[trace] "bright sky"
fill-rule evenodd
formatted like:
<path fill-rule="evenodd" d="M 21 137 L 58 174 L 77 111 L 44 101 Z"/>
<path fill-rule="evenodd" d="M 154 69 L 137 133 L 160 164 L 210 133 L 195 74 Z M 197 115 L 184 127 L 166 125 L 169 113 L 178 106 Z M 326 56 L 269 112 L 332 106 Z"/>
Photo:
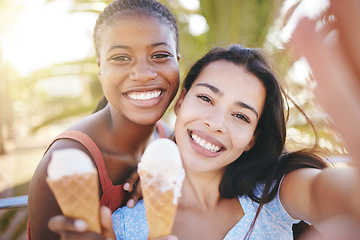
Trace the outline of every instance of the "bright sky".
<path fill-rule="evenodd" d="M 30 73 L 36 70 L 50 65 L 56 63 L 81 59 L 87 55 L 92 50 L 93 46 L 91 35 L 92 35 L 92 30 L 96 20 L 96 14 L 90 13 L 70 13 L 72 0 L 56 0 L 51 3 L 46 3 L 46 0 L 13 0 L 23 8 L 17 21 L 11 21 L 6 24 L 13 24 L 7 30 L 6 35 L 1 37 L 3 56 L 4 60 L 11 63 L 20 74 L 25 75 Z"/>

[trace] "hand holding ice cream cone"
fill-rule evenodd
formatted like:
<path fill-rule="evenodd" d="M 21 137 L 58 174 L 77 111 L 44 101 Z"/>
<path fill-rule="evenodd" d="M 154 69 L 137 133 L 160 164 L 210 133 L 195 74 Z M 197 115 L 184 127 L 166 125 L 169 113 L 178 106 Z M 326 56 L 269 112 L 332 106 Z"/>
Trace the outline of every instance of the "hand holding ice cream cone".
<path fill-rule="evenodd" d="M 76 149 L 64 149 L 53 152 L 52 159 L 48 167 L 48 176 L 46 180 L 56 199 L 64 215 L 72 218 L 81 219 L 87 222 L 89 231 L 97 233 L 101 233 L 99 210 L 99 199 L 98 176 L 97 172 L 90 159 L 84 152 Z"/>

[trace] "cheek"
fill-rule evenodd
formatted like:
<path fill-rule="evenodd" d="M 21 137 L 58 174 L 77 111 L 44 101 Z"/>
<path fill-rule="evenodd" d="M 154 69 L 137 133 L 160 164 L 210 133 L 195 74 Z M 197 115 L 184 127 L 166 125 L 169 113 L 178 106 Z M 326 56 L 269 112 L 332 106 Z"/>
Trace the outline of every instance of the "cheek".
<path fill-rule="evenodd" d="M 234 149 L 238 149 L 238 152 L 240 152 L 239 156 L 249 144 L 253 138 L 254 130 L 251 128 L 245 127 L 243 128 L 237 128 L 239 129 L 234 128 L 232 129 L 237 129 L 231 132 L 231 137 Z"/>
<path fill-rule="evenodd" d="M 113 87 L 115 87 L 120 84 L 124 82 L 128 77 L 130 75 L 129 68 L 127 67 L 113 65 L 109 64 L 106 68 L 104 68 L 102 72 L 103 76 L 102 75 L 103 80 L 102 80 L 104 83 Z"/>
<path fill-rule="evenodd" d="M 115 72 L 112 66 L 102 65 L 101 69 L 100 67 L 100 72 L 103 84 L 109 84 L 111 81 L 112 77 L 116 71 Z"/>
<path fill-rule="evenodd" d="M 172 63 L 162 67 L 161 71 L 164 73 L 166 79 L 170 82 L 174 84 L 175 83 L 178 87 L 179 83 L 179 67 L 177 63 L 173 62 Z"/>
<path fill-rule="evenodd" d="M 176 140 L 180 145 L 182 141 L 184 141 L 186 130 L 185 126 L 186 124 L 185 119 L 182 118 L 182 115 L 178 115 L 176 119 L 175 125 L 174 127 L 174 131 Z"/>
<path fill-rule="evenodd" d="M 187 106 L 188 104 L 187 102 L 183 102 L 178 112 L 175 123 L 175 136 L 178 142 L 183 141 L 186 136 L 187 138 L 187 130 L 188 124 L 192 122 L 194 119 L 194 114 L 192 110 L 192 109 Z"/>
<path fill-rule="evenodd" d="M 184 128 L 184 126 L 185 124 L 190 122 L 195 119 L 196 119 L 196 114 L 198 113 L 194 111 L 191 104 L 187 101 L 183 101 L 182 105 L 180 106 L 176 120 L 176 122 L 175 127 L 177 124 L 179 128 Z"/>

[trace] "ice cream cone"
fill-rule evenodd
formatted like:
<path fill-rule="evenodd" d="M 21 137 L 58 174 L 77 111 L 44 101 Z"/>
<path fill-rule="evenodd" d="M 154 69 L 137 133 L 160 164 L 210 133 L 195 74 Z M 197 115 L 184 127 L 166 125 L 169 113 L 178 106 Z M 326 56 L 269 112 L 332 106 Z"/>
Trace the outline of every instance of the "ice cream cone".
<path fill-rule="evenodd" d="M 64 215 L 72 218 L 81 219 L 85 220 L 88 224 L 88 230 L 97 233 L 101 233 L 99 213 L 99 196 L 98 191 L 97 173 L 76 174 L 71 176 L 65 176 L 62 178 L 57 180 L 47 179 L 47 182 L 53 192 L 62 211 Z"/>
<path fill-rule="evenodd" d="M 98 174 L 89 157 L 84 153 L 76 149 L 65 149 L 56 151 L 52 154 L 52 159 L 48 167 L 48 176 L 46 180 L 56 199 L 64 216 L 71 217 L 77 219 L 81 219 L 87 222 L 89 231 L 97 233 L 101 233 L 99 210 L 99 197 Z"/>
<path fill-rule="evenodd" d="M 161 237 L 170 234 L 175 219 L 178 203 L 178 199 L 181 194 L 181 189 L 185 175 L 180 154 L 176 144 L 168 139 L 157 139 L 149 144 L 144 153 L 138 166 L 138 171 L 141 181 L 141 185 L 144 201 L 149 231 L 149 238 L 152 239 Z"/>
<path fill-rule="evenodd" d="M 141 184 L 144 200 L 146 211 L 146 215 L 148 223 L 149 231 L 149 238 L 152 239 L 161 237 L 170 234 L 173 224 L 175 217 L 178 203 L 174 203 L 174 197 L 173 190 L 170 190 L 163 192 L 159 189 L 159 186 L 156 178 L 149 173 L 144 171 L 139 171 L 141 178 Z"/>

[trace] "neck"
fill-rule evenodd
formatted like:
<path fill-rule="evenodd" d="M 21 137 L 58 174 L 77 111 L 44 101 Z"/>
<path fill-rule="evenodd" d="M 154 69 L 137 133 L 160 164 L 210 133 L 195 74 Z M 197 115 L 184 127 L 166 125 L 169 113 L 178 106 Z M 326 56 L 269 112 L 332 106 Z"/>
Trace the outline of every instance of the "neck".
<path fill-rule="evenodd" d="M 140 152 L 141 154 L 145 149 L 147 144 L 156 126 L 156 123 L 149 125 L 141 125 L 133 122 L 121 115 L 113 111 L 112 112 L 108 105 L 104 111 L 107 111 L 106 116 L 110 130 L 110 138 L 112 142 L 111 144 L 113 145 L 123 152 L 132 153 Z"/>
<path fill-rule="evenodd" d="M 182 195 L 180 201 L 180 205 L 190 205 L 197 206 L 202 209 L 206 210 L 207 209 L 212 209 L 216 208 L 221 200 L 219 189 L 219 185 L 222 177 L 223 176 L 215 173 L 211 173 L 202 174 L 186 171 L 186 175 L 183 186 L 182 191 Z"/>

